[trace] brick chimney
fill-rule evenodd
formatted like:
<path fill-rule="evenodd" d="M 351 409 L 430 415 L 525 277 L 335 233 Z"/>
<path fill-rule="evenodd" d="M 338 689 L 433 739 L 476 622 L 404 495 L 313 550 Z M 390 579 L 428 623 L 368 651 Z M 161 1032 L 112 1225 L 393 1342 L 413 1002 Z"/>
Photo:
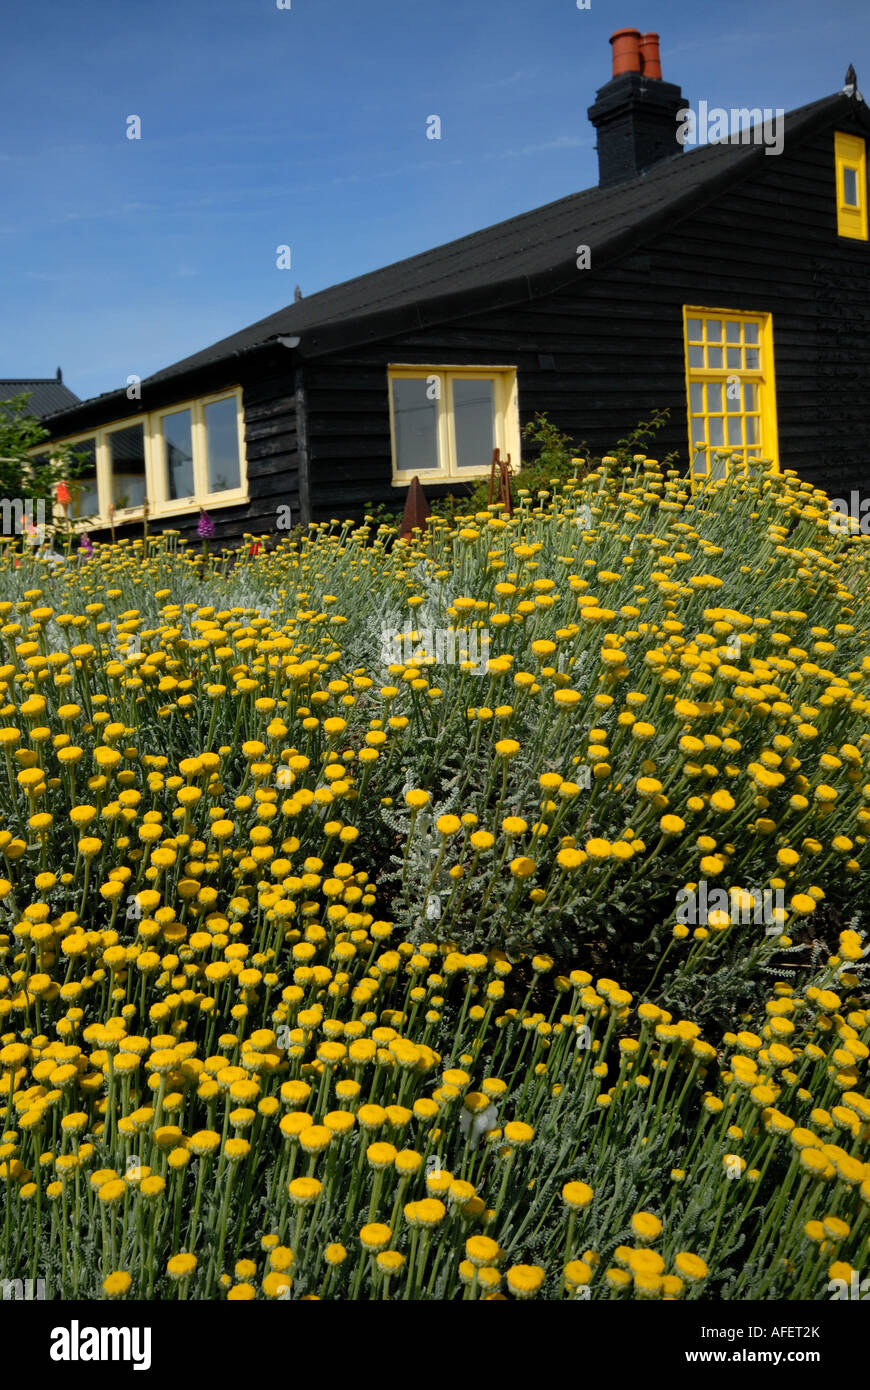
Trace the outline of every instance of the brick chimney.
<path fill-rule="evenodd" d="M 646 171 L 662 160 L 683 152 L 677 137 L 677 113 L 687 105 L 679 87 L 662 79 L 658 34 L 624 27 L 610 37 L 613 59 L 612 78 L 596 94 L 596 101 L 588 110 L 588 117 L 596 129 L 600 187 L 612 187 Z"/>

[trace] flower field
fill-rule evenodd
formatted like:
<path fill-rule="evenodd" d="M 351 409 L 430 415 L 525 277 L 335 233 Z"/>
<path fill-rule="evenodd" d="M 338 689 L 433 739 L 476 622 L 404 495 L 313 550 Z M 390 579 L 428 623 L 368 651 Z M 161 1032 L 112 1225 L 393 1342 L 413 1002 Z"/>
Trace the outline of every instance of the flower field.
<path fill-rule="evenodd" d="M 626 468 L 609 459 L 576 483 L 450 524 L 437 518 L 407 543 L 386 528 L 334 523 L 260 547 L 204 556 L 168 537 L 94 547 L 59 566 L 6 550 L 0 566 L 0 1280 L 44 1279 L 51 1298 L 248 1299 L 828 1299 L 828 1282 L 870 1269 L 870 1017 L 866 938 L 870 816 L 870 540 L 831 530 L 828 498 L 794 476 L 761 471 L 689 493 L 682 478 L 639 456 Z"/>

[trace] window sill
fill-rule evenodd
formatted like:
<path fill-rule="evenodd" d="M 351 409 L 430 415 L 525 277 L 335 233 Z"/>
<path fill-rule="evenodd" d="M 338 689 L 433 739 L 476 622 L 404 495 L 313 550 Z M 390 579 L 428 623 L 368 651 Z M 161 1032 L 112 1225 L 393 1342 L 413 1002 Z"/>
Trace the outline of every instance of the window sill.
<path fill-rule="evenodd" d="M 247 504 L 250 499 L 247 489 L 236 489 L 230 492 L 211 495 L 203 499 L 194 498 L 158 504 L 149 512 L 149 519 L 184 516 L 203 510 L 210 511 L 227 507 Z"/>
<path fill-rule="evenodd" d="M 247 491 L 236 491 L 231 494 L 221 494 L 208 498 L 201 502 L 195 499 L 148 509 L 147 522 L 159 521 L 193 515 L 201 509 L 208 511 L 247 504 L 250 500 Z M 55 524 L 64 529 L 68 527 L 77 533 L 111 529 L 146 521 L 144 509 L 140 508 L 117 511 L 111 521 L 108 517 L 96 516 L 85 520 L 61 518 L 57 519 Z"/>
<path fill-rule="evenodd" d="M 464 482 L 478 481 L 489 477 L 491 472 L 491 466 L 480 469 L 465 469 L 462 474 L 453 474 L 426 472 L 414 474 L 407 478 L 401 477 L 394 474 L 392 480 L 392 486 L 397 489 L 410 487 L 414 477 L 418 478 L 421 484 L 428 483 L 442 485 L 455 484 Z M 515 477 L 519 471 L 511 464 L 511 475 Z"/>

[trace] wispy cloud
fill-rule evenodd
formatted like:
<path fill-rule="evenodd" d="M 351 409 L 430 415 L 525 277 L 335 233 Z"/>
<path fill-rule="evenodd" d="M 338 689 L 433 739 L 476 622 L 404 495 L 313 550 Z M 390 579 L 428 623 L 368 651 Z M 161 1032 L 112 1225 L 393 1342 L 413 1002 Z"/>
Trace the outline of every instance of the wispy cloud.
<path fill-rule="evenodd" d="M 559 149 L 570 149 L 591 146 L 593 142 L 591 137 L 584 137 L 564 135 L 550 140 L 526 145 L 521 147 L 492 152 L 484 157 L 488 159 L 501 159 L 524 158 L 537 154 Z"/>
<path fill-rule="evenodd" d="M 481 84 L 477 89 L 481 91 L 497 90 L 520 85 L 526 82 L 530 82 L 537 78 L 541 71 L 540 66 L 517 69 L 510 75 Z"/>
<path fill-rule="evenodd" d="M 128 202 L 115 207 L 97 208 L 75 211 L 69 211 L 51 221 L 56 225 L 121 218 L 159 211 L 159 207 L 155 204 Z"/>

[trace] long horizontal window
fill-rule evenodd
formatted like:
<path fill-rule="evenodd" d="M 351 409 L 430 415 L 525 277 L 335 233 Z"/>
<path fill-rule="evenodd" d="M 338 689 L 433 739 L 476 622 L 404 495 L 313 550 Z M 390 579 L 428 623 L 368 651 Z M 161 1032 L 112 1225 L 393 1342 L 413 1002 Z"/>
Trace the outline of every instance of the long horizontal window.
<path fill-rule="evenodd" d="M 390 407 L 394 486 L 408 486 L 415 475 L 422 480 L 469 479 L 486 475 L 490 470 L 494 449 L 498 448 L 503 459 L 509 455 L 514 468 L 520 464 L 520 442 L 515 368 L 407 367 L 394 366 L 389 369 Z"/>
<path fill-rule="evenodd" d="M 241 389 L 228 393 L 186 402 L 124 422 L 116 422 L 89 434 L 59 441 L 84 460 L 84 469 L 68 482 L 70 501 L 63 510 L 68 520 L 103 527 L 111 520 L 118 523 L 143 517 L 147 503 L 149 517 L 178 515 L 200 506 L 209 508 L 248 500 Z"/>

